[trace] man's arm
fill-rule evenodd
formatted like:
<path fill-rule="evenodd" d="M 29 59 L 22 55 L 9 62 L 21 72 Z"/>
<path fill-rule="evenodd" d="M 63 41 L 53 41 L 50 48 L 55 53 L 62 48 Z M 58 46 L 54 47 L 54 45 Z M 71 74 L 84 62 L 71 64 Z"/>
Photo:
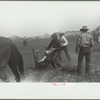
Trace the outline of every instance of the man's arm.
<path fill-rule="evenodd" d="M 66 46 L 68 43 L 67 39 L 63 36 L 62 38 L 64 42 L 62 45 L 62 46 Z"/>
<path fill-rule="evenodd" d="M 78 53 L 78 50 L 80 46 L 81 40 L 81 36 L 79 36 L 76 44 L 76 53 Z"/>

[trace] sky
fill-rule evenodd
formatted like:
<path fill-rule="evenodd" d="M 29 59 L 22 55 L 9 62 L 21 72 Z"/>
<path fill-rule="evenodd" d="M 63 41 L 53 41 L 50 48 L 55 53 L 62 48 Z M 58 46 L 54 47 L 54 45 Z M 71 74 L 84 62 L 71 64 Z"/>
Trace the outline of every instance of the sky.
<path fill-rule="evenodd" d="M 86 25 L 91 30 L 92 30 L 100 25 L 100 2 L 98 1 L 0 1 L 0 36 L 6 36 L 4 37 L 14 36 L 14 35 L 23 37 L 24 36 L 37 36 L 47 34 L 53 34 L 51 33 L 62 31 L 62 32 L 69 31 L 79 31 L 82 26 Z"/>

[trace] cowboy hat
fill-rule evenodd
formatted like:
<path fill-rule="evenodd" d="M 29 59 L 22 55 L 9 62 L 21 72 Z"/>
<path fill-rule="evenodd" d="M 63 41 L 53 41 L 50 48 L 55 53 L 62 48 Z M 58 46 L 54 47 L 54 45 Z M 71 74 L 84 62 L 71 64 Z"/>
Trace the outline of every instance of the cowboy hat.
<path fill-rule="evenodd" d="M 80 30 L 81 31 L 88 31 L 89 29 L 88 30 L 87 26 L 83 26 Z"/>
<path fill-rule="evenodd" d="M 57 37 L 57 33 L 53 33 L 51 36 L 51 38 L 53 38 Z"/>
<path fill-rule="evenodd" d="M 60 32 L 59 35 L 64 35 L 64 33 L 62 32 Z"/>

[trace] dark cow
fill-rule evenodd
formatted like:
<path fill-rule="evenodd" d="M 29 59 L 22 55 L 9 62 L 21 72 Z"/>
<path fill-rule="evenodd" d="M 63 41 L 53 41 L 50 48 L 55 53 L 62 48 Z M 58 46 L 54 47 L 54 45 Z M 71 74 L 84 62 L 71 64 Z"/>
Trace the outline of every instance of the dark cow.
<path fill-rule="evenodd" d="M 15 44 L 9 39 L 4 37 L 0 37 L 0 69 L 1 73 L 0 73 L 2 77 L 3 74 L 3 79 L 1 80 L 5 81 L 6 80 L 6 76 L 5 75 L 4 70 L 7 65 L 9 65 L 9 66 L 11 69 L 15 77 L 16 82 L 20 82 L 21 80 L 20 75 L 22 75 L 23 77 L 24 72 L 23 63 L 23 59 Z"/>

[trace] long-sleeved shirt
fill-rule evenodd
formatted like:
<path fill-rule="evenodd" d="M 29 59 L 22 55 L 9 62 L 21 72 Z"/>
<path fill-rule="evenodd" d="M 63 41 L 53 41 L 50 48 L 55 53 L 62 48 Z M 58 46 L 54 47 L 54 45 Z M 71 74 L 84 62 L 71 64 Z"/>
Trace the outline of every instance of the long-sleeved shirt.
<path fill-rule="evenodd" d="M 61 46 L 61 41 L 60 43 L 59 39 L 55 38 L 53 38 L 47 48 L 50 49 L 51 47 L 54 48 L 60 48 Z"/>
<path fill-rule="evenodd" d="M 67 46 L 68 42 L 65 36 L 63 36 L 60 38 L 61 42 L 62 47 L 63 46 Z"/>
<path fill-rule="evenodd" d="M 87 33 L 82 33 L 79 37 L 77 43 L 76 48 L 83 47 L 92 47 L 94 44 L 93 38 L 92 35 L 91 35 Z"/>

